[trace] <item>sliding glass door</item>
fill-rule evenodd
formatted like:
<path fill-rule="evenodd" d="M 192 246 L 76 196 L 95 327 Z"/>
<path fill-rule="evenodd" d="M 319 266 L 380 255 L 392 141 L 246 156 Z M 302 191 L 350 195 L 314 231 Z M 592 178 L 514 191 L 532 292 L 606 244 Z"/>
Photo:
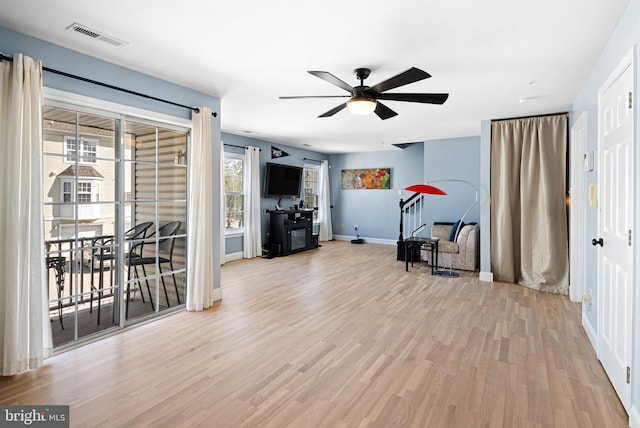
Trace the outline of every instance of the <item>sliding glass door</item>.
<path fill-rule="evenodd" d="M 125 125 L 126 139 L 129 143 L 124 155 L 124 213 L 126 228 L 130 229 L 142 224 L 151 224 L 145 233 L 127 241 L 124 257 L 126 284 L 124 296 L 126 318 L 131 319 L 167 309 L 184 303 L 185 288 L 187 179 L 186 156 L 188 133 L 179 129 L 172 129 L 138 121 L 128 120 Z"/>
<path fill-rule="evenodd" d="M 117 309 L 114 305 L 114 298 L 118 293 L 120 283 L 114 273 L 117 242 L 115 238 L 118 226 L 117 178 L 118 172 L 118 145 L 119 119 L 117 115 L 97 114 L 46 105 L 43 110 L 43 163 L 45 229 L 45 243 L 50 312 L 55 345 L 60 345 L 111 327 L 118 325 Z"/>
<path fill-rule="evenodd" d="M 189 135 L 187 129 L 128 117 L 114 112 L 97 111 L 51 102 L 43 108 L 43 143 L 45 242 L 50 314 L 55 346 L 70 343 L 106 329 L 122 327 L 129 321 L 139 320 L 182 305 L 185 295 L 187 176 L 186 155 Z"/>

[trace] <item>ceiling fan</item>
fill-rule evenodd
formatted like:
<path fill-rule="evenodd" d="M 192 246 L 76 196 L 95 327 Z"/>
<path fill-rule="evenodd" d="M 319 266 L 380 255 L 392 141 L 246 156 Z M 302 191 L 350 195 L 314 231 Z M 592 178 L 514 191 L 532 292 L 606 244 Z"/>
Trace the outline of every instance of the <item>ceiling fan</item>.
<path fill-rule="evenodd" d="M 443 104 L 450 94 L 444 93 L 386 93 L 386 91 L 431 77 L 428 73 L 417 68 L 413 67 L 373 86 L 365 86 L 364 81 L 370 74 L 371 70 L 367 68 L 359 68 L 354 71 L 355 77 L 360 81 L 360 85 L 353 87 L 326 71 L 307 71 L 311 74 L 349 92 L 350 95 L 289 96 L 278 97 L 282 99 L 325 98 L 350 98 L 345 102 L 317 117 L 329 117 L 346 108 L 353 114 L 369 114 L 374 112 L 382 120 L 388 119 L 398 114 L 378 100 L 383 100 L 438 104 Z"/>

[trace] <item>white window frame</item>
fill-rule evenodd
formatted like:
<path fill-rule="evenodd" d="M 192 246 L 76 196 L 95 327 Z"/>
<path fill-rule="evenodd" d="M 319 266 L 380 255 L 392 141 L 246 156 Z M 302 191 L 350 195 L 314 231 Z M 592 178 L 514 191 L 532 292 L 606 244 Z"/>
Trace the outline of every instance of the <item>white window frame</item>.
<path fill-rule="evenodd" d="M 61 191 L 61 195 L 60 200 L 65 203 L 74 203 L 73 197 L 74 193 L 73 188 L 74 179 L 60 179 L 61 186 L 60 187 Z M 68 195 L 68 200 L 64 197 Z"/>
<path fill-rule="evenodd" d="M 303 191 L 302 200 L 305 200 L 306 192 L 305 184 L 306 184 L 305 180 L 306 176 L 306 170 L 314 170 L 316 173 L 316 184 L 315 193 L 312 193 L 312 195 L 315 195 L 319 203 L 319 188 L 320 170 L 320 166 L 318 165 L 305 164 L 303 167 L 303 182 L 302 189 Z M 314 209 L 313 215 L 313 219 L 316 220 L 318 215 L 318 211 Z M 310 207 L 306 206 L 306 200 L 304 209 L 310 209 L 315 207 Z"/>
<path fill-rule="evenodd" d="M 85 203 L 94 202 L 93 190 L 94 190 L 93 182 L 89 181 L 81 180 L 77 182 L 76 200 L 80 203 L 84 202 Z"/>
<path fill-rule="evenodd" d="M 94 178 L 78 177 L 77 182 L 75 177 L 63 177 L 59 178 L 60 184 L 60 201 L 64 203 L 60 208 L 60 219 L 73 219 L 75 216 L 75 204 L 79 205 L 78 210 L 78 221 L 101 218 L 101 214 L 100 193 L 100 178 Z M 78 192 L 76 186 L 81 187 L 81 186 L 90 185 L 90 193 L 84 192 Z M 90 195 L 90 201 L 78 201 L 78 194 Z M 68 195 L 68 200 L 65 200 L 65 195 Z"/>
<path fill-rule="evenodd" d="M 76 181 L 74 177 L 66 177 L 64 178 L 60 178 L 60 201 L 67 203 L 73 203 L 77 202 L 77 196 L 79 193 L 76 189 Z M 78 178 L 77 183 L 80 185 L 90 185 L 90 201 L 78 201 L 78 203 L 94 203 L 100 201 L 100 179 L 96 179 Z M 69 200 L 65 202 L 65 194 L 69 194 Z M 65 192 L 65 186 L 67 184 L 71 187 Z M 83 194 L 87 194 L 87 192 L 79 192 Z"/>
<path fill-rule="evenodd" d="M 243 236 L 244 234 L 246 222 L 246 211 L 243 209 L 243 226 L 234 228 L 230 227 L 226 227 L 226 199 L 227 195 L 242 195 L 245 202 L 246 202 L 246 195 L 244 192 L 244 184 L 247 178 L 246 171 L 246 156 L 243 154 L 227 152 L 224 152 L 224 160 L 229 159 L 234 159 L 242 161 L 243 190 L 240 192 L 226 192 L 223 188 L 224 210 L 222 217 L 225 233 L 225 237 Z"/>
<path fill-rule="evenodd" d="M 75 144 L 76 149 L 75 151 L 78 158 L 78 164 L 83 164 L 94 165 L 98 164 L 99 152 L 99 140 L 83 137 L 79 137 L 79 143 Z M 64 136 L 64 162 L 70 164 L 74 164 L 76 159 L 70 158 L 73 152 L 69 148 L 69 144 L 71 141 L 75 142 L 76 140 L 75 136 Z M 86 159 L 86 152 L 91 152 L 93 156 L 92 156 L 94 160 L 90 161 Z M 87 151 L 89 144 L 95 148 L 95 154 L 92 153 L 94 151 Z"/>

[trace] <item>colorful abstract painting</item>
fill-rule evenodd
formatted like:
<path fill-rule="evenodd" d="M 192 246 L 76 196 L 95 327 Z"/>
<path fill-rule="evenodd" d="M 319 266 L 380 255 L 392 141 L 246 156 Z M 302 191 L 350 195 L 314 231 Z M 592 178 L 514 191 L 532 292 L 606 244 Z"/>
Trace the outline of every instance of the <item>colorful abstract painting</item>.
<path fill-rule="evenodd" d="M 391 168 L 371 168 L 369 169 L 354 169 L 342 170 L 342 189 L 391 189 Z"/>

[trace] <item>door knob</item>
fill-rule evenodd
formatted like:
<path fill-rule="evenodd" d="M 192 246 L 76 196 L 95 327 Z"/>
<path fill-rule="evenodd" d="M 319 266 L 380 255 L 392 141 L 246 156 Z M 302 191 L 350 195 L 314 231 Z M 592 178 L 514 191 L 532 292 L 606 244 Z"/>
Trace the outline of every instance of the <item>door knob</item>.
<path fill-rule="evenodd" d="M 600 245 L 602 248 L 603 244 L 603 240 L 604 239 L 600 238 L 597 240 L 594 238 L 592 241 L 592 245 L 595 246 Z"/>

